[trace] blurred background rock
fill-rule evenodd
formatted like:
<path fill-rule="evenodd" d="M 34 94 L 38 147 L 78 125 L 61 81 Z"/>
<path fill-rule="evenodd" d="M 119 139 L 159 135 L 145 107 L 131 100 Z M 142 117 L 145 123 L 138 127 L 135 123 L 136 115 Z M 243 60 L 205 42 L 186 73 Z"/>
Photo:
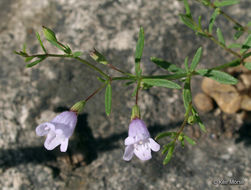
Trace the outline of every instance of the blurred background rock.
<path fill-rule="evenodd" d="M 224 186 L 228 189 L 247 189 L 251 184 L 251 143 L 250 138 L 251 134 L 250 123 L 250 112 L 232 114 L 226 114 L 217 108 L 208 113 L 202 113 L 201 117 L 207 127 L 208 133 L 203 135 L 197 126 L 187 127 L 185 133 L 197 140 L 197 145 L 192 148 L 189 144 L 183 149 L 178 146 L 170 163 L 163 167 L 161 152 L 154 153 L 151 161 L 142 163 L 136 157 L 129 163 L 122 160 L 124 148 L 123 141 L 126 136 L 130 117 L 130 109 L 133 105 L 135 99 L 131 97 L 133 86 L 125 87 L 123 82 L 112 83 L 113 93 L 112 113 L 109 118 L 105 115 L 104 106 L 104 91 L 96 96 L 86 105 L 85 112 L 80 115 L 74 138 L 70 142 L 68 152 L 63 154 L 58 149 L 53 151 L 46 151 L 43 146 L 44 139 L 35 135 L 35 128 L 39 123 L 47 121 L 76 102 L 86 97 L 100 85 L 96 78 L 97 74 L 79 62 L 65 59 L 49 59 L 31 69 L 27 69 L 22 58 L 13 54 L 13 50 L 21 50 L 23 42 L 27 44 L 27 49 L 33 53 L 42 52 L 35 37 L 35 31 L 41 32 L 41 25 L 47 26 L 55 31 L 59 40 L 66 43 L 74 50 L 84 51 L 86 58 L 89 50 L 95 47 L 104 54 L 111 63 L 125 70 L 133 72 L 133 58 L 139 27 L 143 26 L 145 33 L 145 45 L 142 62 L 142 66 L 144 74 L 155 74 L 166 73 L 150 62 L 150 56 L 160 57 L 180 66 L 187 55 L 191 58 L 199 46 L 205 47 L 200 66 L 201 68 L 223 64 L 233 58 L 210 41 L 197 36 L 193 32 L 180 22 L 178 14 L 185 12 L 182 3 L 178 1 L 164 0 L 147 1 L 143 0 L 95 0 L 91 1 L 69 0 L 0 0 L 0 6 L 0 160 L 0 189 L 7 190 L 23 190 L 86 189 L 95 190 L 106 189 L 110 190 L 193 189 L 213 189 L 212 180 L 217 179 L 227 179 L 231 178 L 244 181 L 245 185 L 237 186 Z M 147 91 L 140 92 L 139 104 L 142 111 L 142 117 L 146 122 L 153 136 L 164 130 L 175 130 L 182 122 L 184 110 L 180 91 L 160 88 L 153 88 Z M 245 25 L 250 20 L 251 16 L 250 8 L 251 4 L 250 0 L 242 0 L 240 4 L 226 8 L 225 11 Z M 192 1 L 191 9 L 195 17 L 202 15 L 203 25 L 207 26 L 212 11 Z M 233 42 L 232 24 L 220 17 L 217 20 L 217 26 L 221 27 L 227 42 Z M 201 77 L 196 77 L 192 82 L 193 94 L 200 92 Z M 58 52 L 55 48 L 46 43 L 49 52 Z M 110 74 L 117 75 L 114 71 L 107 70 Z M 164 139 L 160 144 L 166 143 L 168 139 Z M 102 65 L 97 65 L 105 69 Z"/>

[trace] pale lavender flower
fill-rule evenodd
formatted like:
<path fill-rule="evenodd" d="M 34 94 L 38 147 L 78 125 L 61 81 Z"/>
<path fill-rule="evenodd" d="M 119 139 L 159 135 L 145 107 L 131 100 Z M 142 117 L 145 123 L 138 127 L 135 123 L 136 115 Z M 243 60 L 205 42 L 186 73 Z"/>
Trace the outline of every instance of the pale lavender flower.
<path fill-rule="evenodd" d="M 128 161 L 132 159 L 134 153 L 140 160 L 146 161 L 145 160 L 151 159 L 151 150 L 155 151 L 156 152 L 160 150 L 160 145 L 153 140 L 150 136 L 149 132 L 145 124 L 141 119 L 136 118 L 131 121 L 131 122 L 129 126 L 128 136 L 125 140 L 125 142 L 124 142 L 126 146 L 125 151 L 123 157 L 124 160 Z"/>
<path fill-rule="evenodd" d="M 44 145 L 47 150 L 51 150 L 60 145 L 60 148 L 61 152 L 66 152 L 68 146 L 68 142 L 71 135 L 72 135 L 76 125 L 77 119 L 77 115 L 75 112 L 69 111 L 65 111 L 58 115 L 53 119 L 49 122 L 45 122 L 45 123 L 39 125 L 36 129 L 36 134 L 39 136 L 43 136 L 47 135 Z"/>

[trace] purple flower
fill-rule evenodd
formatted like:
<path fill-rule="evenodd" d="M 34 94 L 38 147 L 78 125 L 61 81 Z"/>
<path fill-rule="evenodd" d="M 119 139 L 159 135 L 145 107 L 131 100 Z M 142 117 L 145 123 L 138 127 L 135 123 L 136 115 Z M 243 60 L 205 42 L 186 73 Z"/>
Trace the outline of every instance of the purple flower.
<path fill-rule="evenodd" d="M 125 140 L 125 144 L 126 146 L 125 151 L 123 157 L 124 160 L 128 161 L 132 159 L 134 153 L 140 160 L 146 161 L 145 160 L 151 159 L 151 150 L 155 151 L 156 152 L 160 150 L 160 145 L 153 140 L 150 136 L 149 132 L 144 122 L 137 118 L 132 120 L 129 126 L 128 136 Z"/>
<path fill-rule="evenodd" d="M 39 136 L 43 136 L 47 135 L 44 145 L 47 150 L 51 150 L 60 145 L 60 148 L 61 152 L 66 152 L 68 146 L 68 142 L 70 137 L 73 133 L 77 120 L 77 115 L 75 112 L 69 111 L 65 111 L 58 115 L 53 119 L 49 122 L 45 122 L 45 123 L 39 125 L 36 129 L 36 134 Z"/>

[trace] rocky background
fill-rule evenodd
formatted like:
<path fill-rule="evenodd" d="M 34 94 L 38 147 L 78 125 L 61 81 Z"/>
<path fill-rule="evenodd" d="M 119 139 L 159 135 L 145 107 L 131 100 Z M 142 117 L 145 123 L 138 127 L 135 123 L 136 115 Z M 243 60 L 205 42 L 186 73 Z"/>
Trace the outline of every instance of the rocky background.
<path fill-rule="evenodd" d="M 104 91 L 88 102 L 84 113 L 80 115 L 74 136 L 71 141 L 67 153 L 60 153 L 58 149 L 51 151 L 46 151 L 43 145 L 44 138 L 35 136 L 35 128 L 39 123 L 47 121 L 76 102 L 86 97 L 101 84 L 96 80 L 97 74 L 79 62 L 65 59 L 52 58 L 30 69 L 25 68 L 25 64 L 22 58 L 13 54 L 13 50 L 21 50 L 23 42 L 27 44 L 27 48 L 33 53 L 42 52 L 35 37 L 35 31 L 41 32 L 41 25 L 47 26 L 55 31 L 59 40 L 66 43 L 75 51 L 80 50 L 85 52 L 83 57 L 87 57 L 88 51 L 94 47 L 105 54 L 111 63 L 125 70 L 133 72 L 133 58 L 139 27 L 143 26 L 145 33 L 145 45 L 142 62 L 143 72 L 147 74 L 166 73 L 150 62 L 150 56 L 160 57 L 182 66 L 184 58 L 188 55 L 191 59 L 199 45 L 205 47 L 200 67 L 204 68 L 221 64 L 233 58 L 210 41 L 197 36 L 179 21 L 178 14 L 185 12 L 182 3 L 178 1 L 164 0 L 149 1 L 145 0 L 95 0 L 91 1 L 81 0 L 0 0 L 0 166 L 0 190 L 54 190 L 58 189 L 105 190 L 125 190 L 208 189 L 248 189 L 251 185 L 251 146 L 250 112 L 244 112 L 240 110 L 234 114 L 225 114 L 213 103 L 214 109 L 208 113 L 201 112 L 201 117 L 208 130 L 208 134 L 201 134 L 198 126 L 188 127 L 184 131 L 198 142 L 196 146 L 187 145 L 184 149 L 177 147 L 170 163 L 166 166 L 162 165 L 163 157 L 160 152 L 153 154 L 153 160 L 143 163 L 135 158 L 129 163 L 122 160 L 124 148 L 123 141 L 126 136 L 130 117 L 130 110 L 134 102 L 131 94 L 133 90 L 133 86 L 125 87 L 123 82 L 112 83 L 113 93 L 112 115 L 108 118 L 105 114 L 104 107 Z M 140 93 L 139 104 L 141 108 L 143 118 L 147 124 L 152 135 L 165 130 L 175 130 L 181 125 L 184 113 L 181 91 L 158 88 L 154 88 Z M 242 0 L 240 4 L 226 8 L 226 12 L 244 24 L 250 21 L 251 15 L 250 9 L 251 4 L 250 0 Z M 191 8 L 195 16 L 202 15 L 203 25 L 207 25 L 212 10 L 208 11 L 205 7 L 193 2 Z M 221 27 L 228 43 L 232 42 L 232 24 L 220 17 L 217 20 L 217 26 Z M 220 186 L 211 184 L 215 180 L 232 179 L 241 180 L 245 185 Z M 196 77 L 192 82 L 194 95 L 200 91 L 201 77 Z M 55 48 L 46 43 L 49 52 L 58 52 Z M 168 139 L 163 139 L 160 144 L 166 143 Z M 113 71 L 106 71 L 111 74 L 118 75 Z M 96 66 L 106 70 L 101 64 Z"/>

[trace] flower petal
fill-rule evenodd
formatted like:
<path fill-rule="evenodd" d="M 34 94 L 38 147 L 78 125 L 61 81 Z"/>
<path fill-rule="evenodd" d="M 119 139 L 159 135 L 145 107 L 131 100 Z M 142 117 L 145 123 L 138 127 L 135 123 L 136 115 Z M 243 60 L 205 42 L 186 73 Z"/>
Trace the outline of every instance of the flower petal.
<path fill-rule="evenodd" d="M 148 160 L 152 158 L 151 154 L 151 150 L 148 146 L 147 144 L 140 144 L 142 145 L 137 144 L 134 149 L 134 152 L 137 157 L 141 160 L 143 161 Z"/>
<path fill-rule="evenodd" d="M 149 144 L 151 149 L 156 152 L 160 150 L 160 145 L 151 138 L 149 138 L 150 143 Z"/>
<path fill-rule="evenodd" d="M 46 123 L 43 123 L 36 127 L 36 132 L 37 136 L 43 136 L 48 134 L 50 130 L 50 129 L 54 128 L 53 129 L 55 128 L 54 125 L 48 122 L 44 122 Z"/>
<path fill-rule="evenodd" d="M 47 150 L 51 150 L 53 149 L 61 143 L 62 139 L 57 136 L 56 135 L 54 132 L 49 132 L 45 141 L 44 145 Z"/>
<path fill-rule="evenodd" d="M 62 152 L 66 152 L 68 145 L 69 138 L 68 140 L 67 138 L 61 142 L 60 151 Z"/>
<path fill-rule="evenodd" d="M 124 160 L 126 161 L 130 161 L 132 158 L 133 157 L 134 149 L 133 145 L 128 145 L 130 146 L 126 146 L 125 151 L 123 157 Z"/>
<path fill-rule="evenodd" d="M 51 122 L 54 123 L 63 124 L 67 126 L 71 129 L 74 130 L 75 127 L 77 122 L 77 117 L 76 113 L 75 113 L 71 111 L 66 111 L 64 112 L 63 112 L 55 117 Z"/>
<path fill-rule="evenodd" d="M 137 136 L 139 140 L 142 140 L 150 137 L 149 131 L 148 130 L 143 120 L 137 119 L 133 119 L 130 124 L 129 127 L 128 136 L 134 137 Z"/>
<path fill-rule="evenodd" d="M 124 142 L 125 145 L 130 145 L 135 143 L 135 139 L 132 137 L 127 137 Z"/>

